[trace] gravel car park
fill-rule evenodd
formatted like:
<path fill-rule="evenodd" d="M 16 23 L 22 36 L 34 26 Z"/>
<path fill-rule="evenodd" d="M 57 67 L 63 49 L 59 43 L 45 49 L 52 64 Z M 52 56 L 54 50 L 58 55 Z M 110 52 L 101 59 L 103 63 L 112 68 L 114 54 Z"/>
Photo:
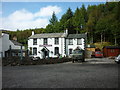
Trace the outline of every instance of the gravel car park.
<path fill-rule="evenodd" d="M 100 59 L 102 60 L 94 58 L 92 59 L 86 59 L 84 63 L 80 63 L 78 62 L 72 63 L 72 61 L 63 63 L 56 64 L 38 65 L 20 66 L 6 66 L 2 68 L 2 87 L 5 88 L 118 88 L 118 66 L 114 61 L 113 59 L 104 58 Z"/>

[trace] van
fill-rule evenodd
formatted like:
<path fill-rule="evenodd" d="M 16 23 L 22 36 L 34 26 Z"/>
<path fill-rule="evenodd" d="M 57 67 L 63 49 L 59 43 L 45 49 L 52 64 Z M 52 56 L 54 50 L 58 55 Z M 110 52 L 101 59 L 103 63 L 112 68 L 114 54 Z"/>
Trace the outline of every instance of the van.
<path fill-rule="evenodd" d="M 74 61 L 80 61 L 84 62 L 85 57 L 84 50 L 80 49 L 75 49 L 72 54 L 71 57 L 72 55 L 72 61 L 74 64 Z"/>

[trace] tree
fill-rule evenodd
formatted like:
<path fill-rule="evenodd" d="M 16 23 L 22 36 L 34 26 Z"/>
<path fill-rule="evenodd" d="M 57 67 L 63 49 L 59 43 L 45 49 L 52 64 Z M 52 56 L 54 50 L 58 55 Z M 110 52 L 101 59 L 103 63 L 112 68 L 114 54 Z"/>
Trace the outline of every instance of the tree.
<path fill-rule="evenodd" d="M 58 22 L 57 18 L 55 14 L 55 12 L 53 12 L 52 17 L 49 21 L 51 23 L 47 25 L 46 28 L 46 32 L 49 33 L 56 32 L 56 28 L 55 30 L 56 25 Z"/>
<path fill-rule="evenodd" d="M 49 21 L 50 23 L 50 25 L 54 25 L 58 22 L 57 18 L 55 14 L 55 12 L 53 12 L 52 17 Z"/>
<path fill-rule="evenodd" d="M 69 7 L 67 11 L 64 15 L 63 14 L 60 20 L 61 26 L 63 29 L 67 29 L 66 28 L 70 31 L 72 29 L 73 29 L 72 21 L 73 13 L 71 9 Z"/>

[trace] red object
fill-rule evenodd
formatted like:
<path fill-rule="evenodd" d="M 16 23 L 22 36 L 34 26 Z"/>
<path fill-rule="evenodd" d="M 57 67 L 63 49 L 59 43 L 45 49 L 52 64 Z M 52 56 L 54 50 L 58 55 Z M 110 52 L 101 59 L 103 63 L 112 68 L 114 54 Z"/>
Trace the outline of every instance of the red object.
<path fill-rule="evenodd" d="M 103 57 L 103 53 L 100 51 L 95 51 L 95 57 Z"/>
<path fill-rule="evenodd" d="M 103 46 L 103 51 L 104 57 L 117 56 L 118 56 L 119 53 L 120 55 L 120 46 L 105 46 L 104 48 Z"/>

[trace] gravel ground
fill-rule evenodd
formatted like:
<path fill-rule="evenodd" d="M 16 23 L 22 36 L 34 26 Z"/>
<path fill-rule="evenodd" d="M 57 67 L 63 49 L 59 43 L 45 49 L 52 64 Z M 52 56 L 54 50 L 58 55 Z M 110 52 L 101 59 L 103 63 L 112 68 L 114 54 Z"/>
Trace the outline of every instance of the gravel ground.
<path fill-rule="evenodd" d="M 105 59 L 107 58 L 101 59 L 103 61 L 99 61 L 100 59 L 92 58 L 94 59 L 86 59 L 86 62 L 82 63 L 75 62 L 75 63 L 70 62 L 66 63 L 54 64 L 44 65 L 40 65 L 22 66 L 7 66 L 2 68 L 2 87 L 5 88 L 118 88 L 118 65 L 111 60 L 112 61 Z M 101 63 L 102 62 L 106 62 L 105 61 L 110 63 Z M 96 62 L 98 63 L 93 63 Z"/>

